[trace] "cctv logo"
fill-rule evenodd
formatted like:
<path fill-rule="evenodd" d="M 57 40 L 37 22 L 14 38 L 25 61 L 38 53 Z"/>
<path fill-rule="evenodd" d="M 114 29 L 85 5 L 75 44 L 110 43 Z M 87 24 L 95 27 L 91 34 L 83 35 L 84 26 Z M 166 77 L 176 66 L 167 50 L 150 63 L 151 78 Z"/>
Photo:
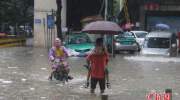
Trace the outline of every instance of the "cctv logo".
<path fill-rule="evenodd" d="M 146 96 L 147 100 L 171 100 L 171 94 L 169 93 L 151 93 Z"/>

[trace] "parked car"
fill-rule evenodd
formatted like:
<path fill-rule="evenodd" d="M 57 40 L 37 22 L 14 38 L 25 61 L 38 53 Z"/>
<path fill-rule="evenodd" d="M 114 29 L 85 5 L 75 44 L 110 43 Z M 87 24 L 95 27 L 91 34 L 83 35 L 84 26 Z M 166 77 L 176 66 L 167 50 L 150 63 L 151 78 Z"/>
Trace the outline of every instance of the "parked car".
<path fill-rule="evenodd" d="M 151 32 L 146 36 L 145 41 L 142 48 L 142 52 L 140 52 L 144 55 L 158 55 L 173 56 L 177 56 L 178 53 L 177 46 L 176 34 L 170 32 L 160 31 L 153 31 L 155 32 Z"/>
<path fill-rule="evenodd" d="M 138 51 L 138 43 L 136 41 L 134 36 L 132 32 L 124 32 L 124 33 L 117 35 L 114 36 L 114 39 L 115 51 L 129 51 L 131 53 L 136 53 L 134 52 Z"/>
<path fill-rule="evenodd" d="M 65 40 L 66 40 L 65 42 L 65 46 L 67 49 L 69 56 L 85 56 L 89 54 L 94 47 L 94 45 L 92 41 L 90 40 L 89 36 L 85 33 L 71 33 L 73 34 L 69 34 Z"/>
<path fill-rule="evenodd" d="M 142 46 L 146 36 L 148 33 L 149 32 L 143 31 L 131 31 L 135 37 L 136 41 L 137 42 L 139 46 L 139 50 L 140 50 Z"/>

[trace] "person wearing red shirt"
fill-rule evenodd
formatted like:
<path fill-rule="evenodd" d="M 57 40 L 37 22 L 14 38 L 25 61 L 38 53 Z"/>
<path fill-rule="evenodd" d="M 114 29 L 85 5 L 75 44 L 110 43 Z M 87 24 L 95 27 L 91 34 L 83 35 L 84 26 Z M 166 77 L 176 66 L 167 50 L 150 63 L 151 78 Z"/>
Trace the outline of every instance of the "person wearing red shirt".
<path fill-rule="evenodd" d="M 91 76 L 91 93 L 94 93 L 97 83 L 99 83 L 100 89 L 102 94 L 103 92 L 104 94 L 105 86 L 106 79 L 105 79 L 107 74 L 105 74 L 109 71 L 106 70 L 106 66 L 108 62 L 109 58 L 108 53 L 104 45 L 103 44 L 103 40 L 102 38 L 98 38 L 96 41 L 95 47 L 93 51 L 87 56 L 87 61 L 90 66 L 87 79 L 88 81 Z M 108 78 L 107 81 L 109 80 Z"/>

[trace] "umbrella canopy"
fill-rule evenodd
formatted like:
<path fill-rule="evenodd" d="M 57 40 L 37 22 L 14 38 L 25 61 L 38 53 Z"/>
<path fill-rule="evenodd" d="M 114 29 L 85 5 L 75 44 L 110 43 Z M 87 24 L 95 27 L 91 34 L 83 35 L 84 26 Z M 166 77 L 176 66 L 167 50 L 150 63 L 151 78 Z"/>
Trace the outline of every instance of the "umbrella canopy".
<path fill-rule="evenodd" d="M 103 19 L 104 18 L 99 15 L 94 15 L 96 16 L 89 16 L 82 19 L 81 22 L 86 23 L 88 23 L 94 21 L 100 21 L 101 20 L 102 22 Z"/>
<path fill-rule="evenodd" d="M 161 24 L 156 24 L 155 27 L 159 29 L 170 29 L 170 26 L 166 24 L 160 23 Z"/>
<path fill-rule="evenodd" d="M 82 32 L 86 32 L 92 34 L 120 34 L 118 33 L 123 31 L 122 30 L 119 25 L 113 22 L 107 21 L 94 21 L 96 22 L 92 22 L 86 25 L 82 30 Z"/>

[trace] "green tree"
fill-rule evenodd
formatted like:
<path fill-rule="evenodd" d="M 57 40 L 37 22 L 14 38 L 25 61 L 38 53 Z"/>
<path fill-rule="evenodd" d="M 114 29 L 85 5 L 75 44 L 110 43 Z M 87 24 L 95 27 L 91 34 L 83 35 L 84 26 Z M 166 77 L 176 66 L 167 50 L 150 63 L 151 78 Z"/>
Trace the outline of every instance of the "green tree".
<path fill-rule="evenodd" d="M 19 25 L 24 25 L 28 23 L 32 26 L 33 24 L 33 12 L 34 0 L 1 0 L 0 3 L 0 24 L 6 23 L 7 24 L 16 27 L 14 28 L 21 26 Z"/>

